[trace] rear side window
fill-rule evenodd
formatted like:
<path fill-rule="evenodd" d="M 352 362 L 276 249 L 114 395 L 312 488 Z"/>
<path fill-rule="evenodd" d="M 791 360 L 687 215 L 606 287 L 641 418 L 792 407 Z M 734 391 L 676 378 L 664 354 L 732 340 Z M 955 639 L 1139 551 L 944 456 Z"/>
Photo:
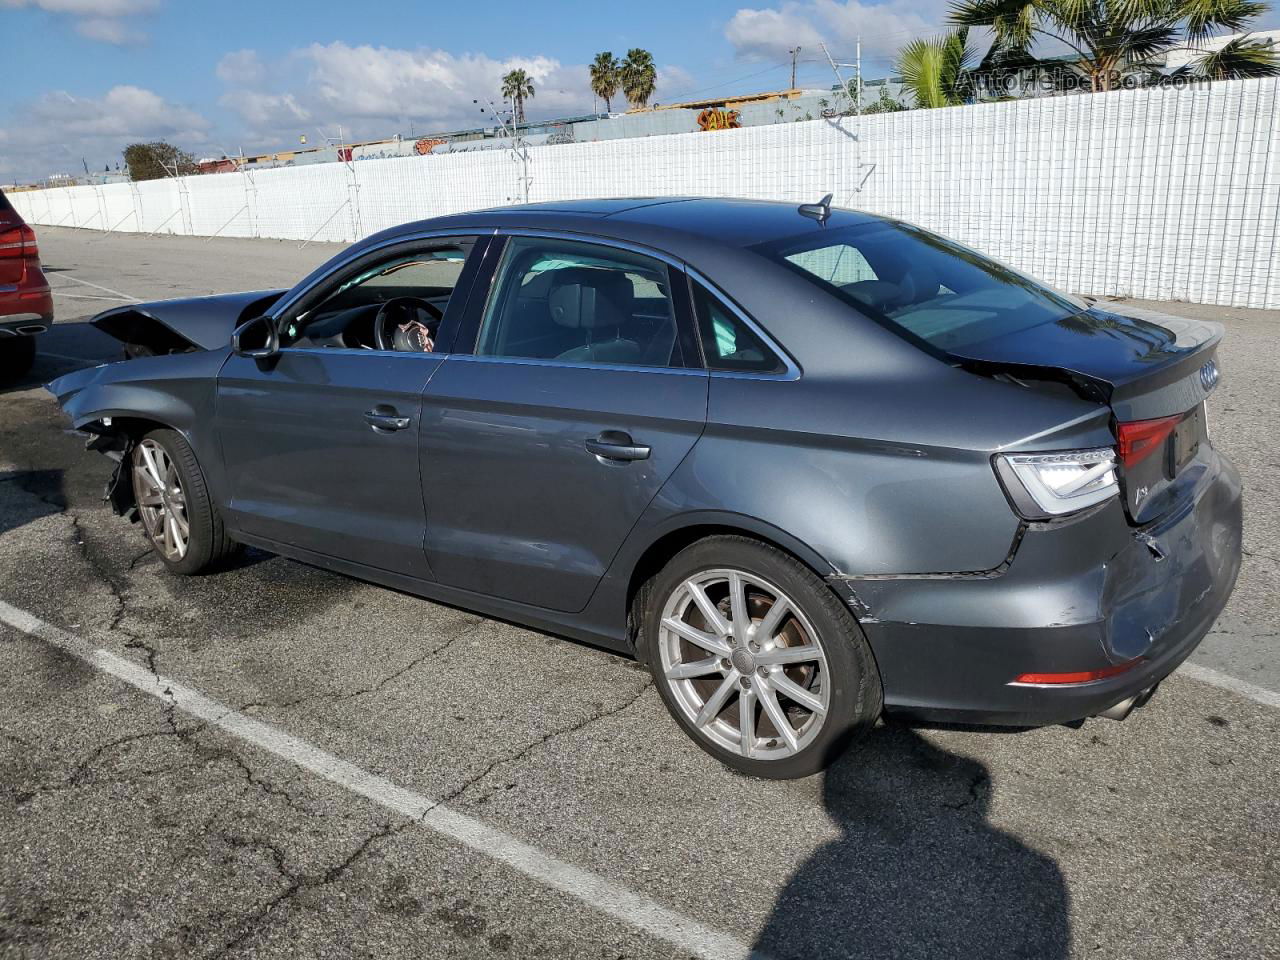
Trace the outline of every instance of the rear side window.
<path fill-rule="evenodd" d="M 683 365 L 667 267 L 657 260 L 615 248 L 577 241 L 514 237 L 509 242 L 486 309 L 475 352 L 479 356 L 556 360 L 561 362 L 656 367 Z"/>
<path fill-rule="evenodd" d="M 3 191 L 0 191 L 0 212 L 12 212 L 12 207 L 6 196 L 4 195 Z"/>
<path fill-rule="evenodd" d="M 711 370 L 762 373 L 781 373 L 786 367 L 778 356 L 751 328 L 739 315 L 698 282 L 692 282 L 692 290 L 696 315 L 706 366 Z"/>
<path fill-rule="evenodd" d="M 979 253 L 911 225 L 876 221 L 761 245 L 757 250 L 825 288 L 885 325 L 938 351 L 946 352 L 995 337 L 1007 335 L 1076 315 L 1087 305 L 1056 292 Z"/>

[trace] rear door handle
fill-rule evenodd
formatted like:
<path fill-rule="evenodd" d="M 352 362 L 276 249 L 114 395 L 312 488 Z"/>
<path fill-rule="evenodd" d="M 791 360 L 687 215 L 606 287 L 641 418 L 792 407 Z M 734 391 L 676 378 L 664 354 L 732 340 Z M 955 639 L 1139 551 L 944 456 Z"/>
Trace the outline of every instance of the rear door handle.
<path fill-rule="evenodd" d="M 598 437 L 585 440 L 586 450 L 600 458 L 617 461 L 633 461 L 649 459 L 651 448 L 646 445 L 636 444 L 628 434 L 617 431 L 606 431 Z"/>
<path fill-rule="evenodd" d="M 407 428 L 412 420 L 406 416 L 400 416 L 394 408 L 387 405 L 380 405 L 364 413 L 364 420 L 377 432 L 392 432 Z"/>

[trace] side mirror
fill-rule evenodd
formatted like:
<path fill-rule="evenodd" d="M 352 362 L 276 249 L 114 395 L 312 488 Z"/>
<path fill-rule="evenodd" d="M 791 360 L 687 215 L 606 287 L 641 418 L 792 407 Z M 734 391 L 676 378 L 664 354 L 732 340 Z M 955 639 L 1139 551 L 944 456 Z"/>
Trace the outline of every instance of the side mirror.
<path fill-rule="evenodd" d="M 232 351 L 239 356 L 259 360 L 267 359 L 275 356 L 280 350 L 279 337 L 274 323 L 270 317 L 259 316 L 244 323 L 234 331 L 231 341 Z"/>

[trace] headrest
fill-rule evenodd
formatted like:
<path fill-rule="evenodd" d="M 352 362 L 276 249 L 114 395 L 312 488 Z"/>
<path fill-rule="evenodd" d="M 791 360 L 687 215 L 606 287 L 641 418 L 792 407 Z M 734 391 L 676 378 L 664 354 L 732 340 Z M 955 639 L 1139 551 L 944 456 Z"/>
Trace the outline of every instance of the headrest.
<path fill-rule="evenodd" d="M 927 264 L 917 262 L 909 265 L 898 282 L 902 290 L 901 304 L 908 305 L 924 302 L 937 296 L 940 284 L 937 273 Z"/>
<path fill-rule="evenodd" d="M 634 294 L 634 288 L 631 279 L 620 271 L 580 267 L 556 270 L 548 298 L 548 302 L 552 318 L 559 325 L 575 329 L 593 329 L 620 325 L 631 318 Z"/>

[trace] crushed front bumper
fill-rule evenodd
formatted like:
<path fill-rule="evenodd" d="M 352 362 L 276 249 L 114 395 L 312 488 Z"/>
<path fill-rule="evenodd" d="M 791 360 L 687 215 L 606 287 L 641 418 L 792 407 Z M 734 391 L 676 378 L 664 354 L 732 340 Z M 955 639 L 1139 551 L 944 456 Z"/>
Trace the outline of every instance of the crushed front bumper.
<path fill-rule="evenodd" d="M 1118 498 L 1086 516 L 1065 522 L 1028 525 L 1009 561 L 998 570 L 975 574 L 889 578 L 832 578 L 833 584 L 847 596 L 872 645 L 883 680 L 886 710 L 933 720 L 1014 725 L 1061 723 L 1096 715 L 1155 686 L 1191 654 L 1225 607 L 1238 575 L 1241 554 L 1242 496 L 1240 477 L 1230 462 L 1215 452 L 1199 466 L 1193 494 L 1178 509 L 1143 528 L 1129 526 Z M 1113 677 L 1077 684 L 1016 684 L 1019 675 L 1099 670 L 1136 660 L 1136 665 Z"/>

